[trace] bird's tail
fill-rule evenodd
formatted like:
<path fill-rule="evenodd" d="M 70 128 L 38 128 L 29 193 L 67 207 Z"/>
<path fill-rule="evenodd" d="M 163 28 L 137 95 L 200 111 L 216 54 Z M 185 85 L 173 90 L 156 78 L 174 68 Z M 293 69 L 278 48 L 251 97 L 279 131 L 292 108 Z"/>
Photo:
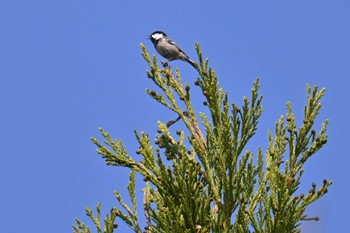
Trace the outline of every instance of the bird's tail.
<path fill-rule="evenodd" d="M 190 64 L 196 69 L 197 69 L 194 61 L 193 62 L 190 58 L 186 58 L 186 61 Z"/>

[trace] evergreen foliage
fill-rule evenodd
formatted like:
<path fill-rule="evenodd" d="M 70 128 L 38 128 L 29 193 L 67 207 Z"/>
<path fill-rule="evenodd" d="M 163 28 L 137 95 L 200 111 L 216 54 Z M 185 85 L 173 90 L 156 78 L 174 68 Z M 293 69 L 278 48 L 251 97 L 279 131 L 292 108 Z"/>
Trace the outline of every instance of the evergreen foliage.
<path fill-rule="evenodd" d="M 260 148 L 255 156 L 252 151 L 245 149 L 247 144 L 256 132 L 259 119 L 263 110 L 261 105 L 262 97 L 259 93 L 259 79 L 254 82 L 250 98 L 244 96 L 242 106 L 229 102 L 228 95 L 219 85 L 216 74 L 208 65 L 208 59 L 204 60 L 198 44 L 196 46 L 199 62 L 196 66 L 199 77 L 195 84 L 201 89 L 206 100 L 204 104 L 209 110 L 210 116 L 195 111 L 191 103 L 190 87 L 188 83 L 183 83 L 178 68 L 174 74 L 171 68 L 160 68 L 155 56 L 151 58 L 142 43 L 142 54 L 150 68 L 146 75 L 158 86 L 158 90 L 146 90 L 151 97 L 178 115 L 178 119 L 166 123 L 158 122 L 158 134 L 153 145 L 151 137 L 143 132 L 134 132 L 140 145 L 134 158 L 127 152 L 121 140 L 113 140 L 109 133 L 100 129 L 106 142 L 102 143 L 95 138 L 91 139 L 98 147 L 97 151 L 104 159 L 107 165 L 127 167 L 131 170 L 129 183 L 127 187 L 131 201 L 131 207 L 125 203 L 118 191 L 114 193 L 120 207 L 112 207 L 109 214 L 105 217 L 103 227 L 100 218 L 101 207 L 98 203 L 96 217 L 91 209 L 86 208 L 86 213 L 90 217 L 98 232 L 110 233 L 118 230 L 115 220 L 119 218 L 135 232 L 216 232 L 220 233 L 233 232 L 279 233 L 300 232 L 300 222 L 307 220 L 318 220 L 317 216 L 310 219 L 305 213 L 307 207 L 325 194 L 332 182 L 325 179 L 318 189 L 315 183 L 311 184 L 309 193 L 303 194 L 298 190 L 303 173 L 303 167 L 310 157 L 323 147 L 327 141 L 327 119 L 318 132 L 312 127 L 321 107 L 321 99 L 326 89 L 307 86 L 307 102 L 304 112 L 303 124 L 298 128 L 291 104 L 287 102 L 287 113 L 276 122 L 274 132 L 268 132 L 269 144 L 266 153 Z M 141 228 L 138 216 L 135 188 L 135 174 L 140 174 L 145 180 L 143 206 L 146 223 L 141 223 L 147 227 Z M 175 136 L 168 128 L 180 119 L 187 128 L 183 131 L 177 131 Z M 77 225 L 73 227 L 76 232 L 91 232 L 90 228 L 76 218 Z M 136 161 L 141 156 L 141 162 Z"/>

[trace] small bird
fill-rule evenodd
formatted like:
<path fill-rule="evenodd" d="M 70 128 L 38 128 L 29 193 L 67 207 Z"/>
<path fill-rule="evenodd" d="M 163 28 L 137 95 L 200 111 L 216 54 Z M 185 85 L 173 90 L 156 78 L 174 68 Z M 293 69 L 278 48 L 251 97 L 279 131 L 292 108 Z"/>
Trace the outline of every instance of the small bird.
<path fill-rule="evenodd" d="M 160 31 L 154 31 L 149 37 L 158 53 L 165 58 L 168 59 L 166 62 L 163 62 L 162 61 L 163 65 L 167 66 L 168 61 L 179 60 L 185 61 L 192 65 L 196 69 L 195 64 L 177 44 L 169 38 L 167 36 L 164 32 Z"/>

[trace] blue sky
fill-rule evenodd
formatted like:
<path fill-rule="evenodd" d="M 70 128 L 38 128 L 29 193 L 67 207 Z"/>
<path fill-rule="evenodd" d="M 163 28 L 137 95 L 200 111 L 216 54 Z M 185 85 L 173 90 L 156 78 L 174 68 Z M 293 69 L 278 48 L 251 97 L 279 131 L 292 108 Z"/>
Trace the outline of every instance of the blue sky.
<path fill-rule="evenodd" d="M 0 2 L 0 102 L 1 106 L 0 165 L 0 232 L 72 232 L 75 216 L 92 226 L 85 216 L 84 206 L 95 207 L 100 200 L 105 214 L 116 203 L 112 191 L 117 189 L 124 193 L 128 177 L 127 169 L 105 166 L 89 137 L 94 136 L 102 140 L 97 128 L 102 127 L 115 137 L 123 140 L 130 154 L 135 155 L 137 144 L 132 130 L 144 131 L 155 137 L 157 120 L 165 122 L 175 117 L 172 113 L 165 110 L 145 94 L 145 88 L 155 88 L 145 74 L 147 66 L 140 54 L 140 42 L 144 43 L 151 54 L 155 53 L 153 46 L 145 37 L 155 30 L 163 30 L 179 44 L 193 60 L 197 60 L 193 43 L 199 42 L 203 52 L 218 75 L 222 87 L 229 92 L 230 100 L 240 103 L 243 95 L 249 95 L 255 77 L 260 76 L 264 110 L 252 150 L 259 145 L 266 149 L 268 129 L 273 129 L 274 123 L 286 110 L 285 103 L 291 101 L 300 123 L 306 101 L 306 83 L 327 88 L 316 130 L 325 119 L 330 118 L 328 145 L 308 162 L 301 189 L 305 192 L 313 181 L 321 185 L 323 178 L 334 180 L 328 194 L 309 208 L 307 213 L 321 218 L 319 222 L 302 223 L 304 232 L 345 233 L 350 232 L 350 224 L 348 220 L 349 200 L 349 162 L 348 136 L 350 57 L 350 1 L 301 1 L 267 2 L 260 1 L 220 3 L 212 1 L 100 1 L 82 0 L 62 1 L 44 0 L 29 1 L 13 0 Z M 172 63 L 181 69 L 183 79 L 192 85 L 197 76 L 192 67 L 182 61 L 176 61 Z M 204 100 L 197 87 L 193 87 L 193 95 L 196 111 L 205 111 L 200 103 Z M 129 232 L 120 224 L 122 232 Z"/>

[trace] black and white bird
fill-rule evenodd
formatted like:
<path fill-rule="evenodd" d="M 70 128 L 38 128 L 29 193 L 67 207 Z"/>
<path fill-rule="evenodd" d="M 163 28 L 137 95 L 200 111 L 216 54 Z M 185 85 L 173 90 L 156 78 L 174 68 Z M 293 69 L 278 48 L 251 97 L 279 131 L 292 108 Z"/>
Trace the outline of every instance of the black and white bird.
<path fill-rule="evenodd" d="M 149 37 L 158 53 L 165 58 L 168 59 L 166 62 L 162 62 L 164 63 L 162 64 L 166 66 L 169 61 L 178 60 L 186 61 L 190 64 L 196 69 L 195 64 L 181 48 L 173 41 L 169 38 L 167 36 L 164 32 L 160 31 L 154 31 Z"/>

